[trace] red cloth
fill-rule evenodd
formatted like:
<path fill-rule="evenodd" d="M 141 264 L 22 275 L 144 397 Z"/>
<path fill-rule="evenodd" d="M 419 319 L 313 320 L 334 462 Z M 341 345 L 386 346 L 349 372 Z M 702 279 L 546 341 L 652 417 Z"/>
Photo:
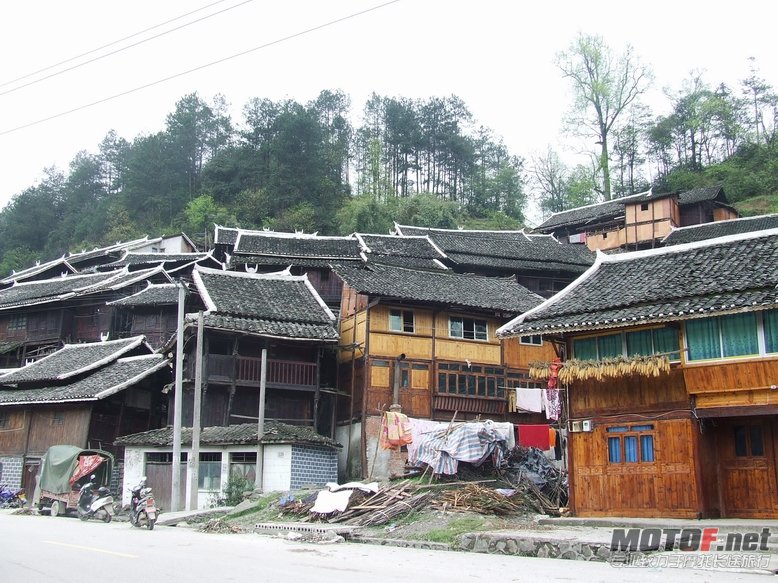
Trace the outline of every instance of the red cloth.
<path fill-rule="evenodd" d="M 85 455 L 79 457 L 77 466 L 75 467 L 72 475 L 69 480 L 70 484 L 72 485 L 82 477 L 91 473 L 105 461 L 100 455 Z"/>
<path fill-rule="evenodd" d="M 518 431 L 519 437 L 518 442 L 521 447 L 535 447 L 545 451 L 549 448 L 549 425 L 544 424 L 542 425 L 518 425 Z"/>

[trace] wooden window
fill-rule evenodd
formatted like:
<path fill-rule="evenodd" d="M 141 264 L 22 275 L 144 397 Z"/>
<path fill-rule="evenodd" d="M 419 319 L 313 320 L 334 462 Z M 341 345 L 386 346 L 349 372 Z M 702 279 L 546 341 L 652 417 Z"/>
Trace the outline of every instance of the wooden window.
<path fill-rule="evenodd" d="M 498 398 L 505 398 L 505 392 L 506 382 L 504 369 L 496 367 L 489 367 L 469 366 L 465 364 L 439 363 L 438 368 L 438 375 L 437 392 L 441 394 L 475 397 Z"/>
<path fill-rule="evenodd" d="M 609 334 L 573 339 L 573 356 L 579 360 L 596 360 L 618 356 L 648 356 L 654 354 L 666 354 L 671 361 L 680 361 L 680 343 L 679 330 L 675 327 L 668 326 L 657 328 L 643 329 L 625 333 Z"/>
<path fill-rule="evenodd" d="M 743 425 L 735 426 L 733 432 L 735 451 L 736 457 L 761 457 L 765 455 L 762 428 L 759 424 L 752 425 Z"/>
<path fill-rule="evenodd" d="M 52 417 L 52 425 L 63 425 L 64 423 L 64 412 L 62 411 L 54 411 Z"/>
<path fill-rule="evenodd" d="M 488 340 L 487 320 L 457 317 L 451 317 L 449 320 L 449 333 L 450 337 L 484 341 Z"/>
<path fill-rule="evenodd" d="M 649 210 L 649 204 L 647 203 L 642 203 L 641 206 L 640 210 L 642 211 L 646 211 Z"/>
<path fill-rule="evenodd" d="M 389 327 L 391 331 L 396 331 L 410 333 L 414 333 L 414 318 L 413 311 L 407 310 L 391 310 L 389 318 Z"/>
<path fill-rule="evenodd" d="M 4 429 L 8 428 L 10 421 L 10 417 L 8 412 L 4 411 L 0 411 L 0 429 Z"/>
<path fill-rule="evenodd" d="M 655 462 L 654 443 L 654 424 L 645 424 L 643 425 L 634 425 L 612 426 L 606 428 L 608 456 L 608 461 L 612 464 L 651 463 Z"/>
<path fill-rule="evenodd" d="M 541 335 L 533 335 L 529 336 L 520 336 L 520 344 L 538 346 L 542 346 L 543 342 Z"/>
<path fill-rule="evenodd" d="M 762 337 L 764 333 L 760 320 L 755 312 L 749 312 L 718 317 L 690 320 L 685 323 L 687 345 L 689 350 L 689 360 L 704 360 L 759 355 L 762 351 L 759 346 L 765 346 Z"/>
<path fill-rule="evenodd" d="M 8 324 L 7 331 L 16 331 L 25 330 L 27 325 L 27 314 L 15 314 L 10 317 Z"/>

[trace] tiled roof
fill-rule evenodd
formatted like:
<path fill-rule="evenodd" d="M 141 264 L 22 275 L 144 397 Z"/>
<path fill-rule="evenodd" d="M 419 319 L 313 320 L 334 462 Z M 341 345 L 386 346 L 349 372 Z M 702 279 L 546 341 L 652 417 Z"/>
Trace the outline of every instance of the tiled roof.
<path fill-rule="evenodd" d="M 666 245 L 673 245 L 750 232 L 778 228 L 778 214 L 765 215 L 714 222 L 673 229 L 661 242 Z"/>
<path fill-rule="evenodd" d="M 375 262 L 390 265 L 394 265 L 422 269 L 447 269 L 443 262 L 446 258 L 445 254 L 433 244 L 428 236 L 409 236 L 361 234 L 355 234 L 362 246 L 363 254 L 368 262 Z"/>
<path fill-rule="evenodd" d="M 521 315 L 501 328 L 500 333 L 507 335 L 572 332 L 634 325 L 644 323 L 674 321 L 720 313 L 774 307 L 778 298 L 778 229 L 773 229 L 663 248 L 611 255 L 599 254 L 595 265 L 561 292 L 530 312 Z"/>
<path fill-rule="evenodd" d="M 224 227 L 219 225 L 215 225 L 214 234 L 214 245 L 229 245 L 234 246 L 238 236 L 240 229 Z"/>
<path fill-rule="evenodd" d="M 243 256 L 230 256 L 227 264 L 230 269 L 239 269 L 245 272 L 245 266 L 252 268 L 254 266 L 271 266 L 277 269 L 284 269 L 290 266 L 305 268 L 329 268 L 334 261 L 330 259 L 302 258 L 294 258 L 251 255 Z M 358 265 L 364 263 L 361 257 L 357 259 L 337 259 L 338 263 L 348 262 Z"/>
<path fill-rule="evenodd" d="M 55 275 L 59 275 L 62 273 L 75 273 L 76 269 L 70 265 L 66 259 L 63 257 L 55 260 L 43 263 L 39 263 L 34 266 L 21 270 L 13 272 L 10 276 L 0 279 L 0 284 L 8 284 L 17 281 L 22 281 L 43 273 L 49 270 L 57 270 L 61 271 Z"/>
<path fill-rule="evenodd" d="M 333 324 L 284 321 L 250 318 L 216 314 L 208 314 L 204 316 L 204 326 L 210 328 L 245 333 L 254 335 L 302 340 L 312 340 L 330 342 L 338 341 L 339 335 Z M 197 316 L 189 314 L 189 319 L 194 320 Z"/>
<path fill-rule="evenodd" d="M 646 192 L 610 200 L 555 213 L 534 230 L 541 232 L 551 232 L 564 227 L 583 227 L 590 224 L 599 224 L 611 220 L 624 219 L 626 204 L 635 204 L 672 196 L 675 193 L 654 193 L 650 190 Z M 721 186 L 716 187 L 700 188 L 689 190 L 678 195 L 678 204 L 682 206 L 716 200 L 727 205 L 727 201 Z"/>
<path fill-rule="evenodd" d="M 422 228 L 402 225 L 396 225 L 396 229 L 404 236 L 428 236 L 436 246 L 442 250 L 448 258 L 461 266 L 472 267 L 486 266 L 509 270 L 518 269 L 529 269 L 540 270 L 559 269 L 580 273 L 593 263 L 595 255 L 583 246 L 562 244 L 552 237 L 526 234 L 522 231 L 483 231 Z"/>
<path fill-rule="evenodd" d="M 67 254 L 67 259 L 72 266 L 106 256 L 119 254 L 125 250 L 143 246 L 152 242 L 147 236 L 139 239 L 126 242 L 121 242 L 101 248 L 95 248 L 91 250 Z"/>
<path fill-rule="evenodd" d="M 337 442 L 327 437 L 317 434 L 312 428 L 304 426 L 298 426 L 272 421 L 266 421 L 264 428 L 263 444 L 287 443 L 312 445 L 333 448 L 342 447 Z M 258 427 L 257 423 L 209 427 L 202 428 L 200 436 L 200 443 L 210 445 L 246 445 L 257 444 Z M 138 446 L 169 447 L 173 446 L 173 427 L 158 429 L 121 437 L 116 440 L 115 444 L 127 447 Z M 192 428 L 184 427 L 182 431 L 182 445 L 192 445 Z"/>
<path fill-rule="evenodd" d="M 66 379 L 100 367 L 119 358 L 123 355 L 135 349 L 145 345 L 143 335 L 130 338 L 103 342 L 76 344 L 67 344 L 62 348 L 51 354 L 32 363 L 0 377 L 0 384 L 12 384 L 34 382 L 43 382 Z"/>
<path fill-rule="evenodd" d="M 682 205 L 693 204 L 707 201 L 718 200 L 724 203 L 728 202 L 725 197 L 723 189 L 721 186 L 714 186 L 712 187 L 696 188 L 679 194 L 679 204 Z"/>
<path fill-rule="evenodd" d="M 305 276 L 292 276 L 285 272 L 269 274 L 254 274 L 215 270 L 196 267 L 193 278 L 201 297 L 209 311 L 221 315 L 229 315 L 254 319 L 315 324 L 331 324 L 336 319 Z"/>
<path fill-rule="evenodd" d="M 151 354 L 136 357 L 120 358 L 87 375 L 62 385 L 30 389 L 0 388 L 0 406 L 36 403 L 54 403 L 98 400 L 118 392 L 140 381 L 159 370 L 168 366 L 169 362 L 160 354 Z"/>
<path fill-rule="evenodd" d="M 378 265 L 356 268 L 337 265 L 334 270 L 350 286 L 360 293 L 384 297 L 511 313 L 521 313 L 536 306 L 542 302 L 542 298 L 520 285 L 512 278 L 489 277 L 457 274 L 446 271 L 433 272 Z"/>
<path fill-rule="evenodd" d="M 265 232 L 251 232 L 241 231 L 237 239 L 234 250 L 234 254 L 263 255 L 290 258 L 347 259 L 360 259 L 360 243 L 355 237 L 322 237 L 314 235 L 300 235 L 287 233 Z"/>
<path fill-rule="evenodd" d="M 142 265 L 152 265 L 168 263 L 181 263 L 202 261 L 211 258 L 211 253 L 202 252 L 194 253 L 181 253 L 177 254 L 169 253 L 144 253 L 126 252 L 121 259 L 114 262 L 103 265 L 102 268 L 120 268 L 129 265 L 135 266 Z"/>
<path fill-rule="evenodd" d="M 139 307 L 146 306 L 154 306 L 176 304 L 178 303 L 178 285 L 172 283 L 168 284 L 152 284 L 150 282 L 146 288 L 134 294 L 108 303 L 108 305 L 129 306 Z"/>
<path fill-rule="evenodd" d="M 71 275 L 41 281 L 25 282 L 18 283 L 9 288 L 0 290 L 0 309 L 12 308 L 12 307 L 28 305 L 61 299 L 75 295 L 77 292 L 102 283 L 117 276 L 116 272 L 85 275 Z"/>

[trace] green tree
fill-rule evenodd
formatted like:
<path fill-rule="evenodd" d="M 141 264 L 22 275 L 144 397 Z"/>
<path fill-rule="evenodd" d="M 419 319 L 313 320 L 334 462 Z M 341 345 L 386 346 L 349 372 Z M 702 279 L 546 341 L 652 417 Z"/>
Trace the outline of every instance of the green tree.
<path fill-rule="evenodd" d="M 571 116 L 566 123 L 568 129 L 595 138 L 600 149 L 597 161 L 602 183 L 601 192 L 606 201 L 611 199 L 611 184 L 609 139 L 623 112 L 645 92 L 651 80 L 651 73 L 647 66 L 641 64 L 629 45 L 621 54 L 615 54 L 601 36 L 579 34 L 567 50 L 557 55 L 556 64 L 572 85 L 575 99 Z"/>
<path fill-rule="evenodd" d="M 225 226 L 235 226 L 236 221 L 226 208 L 217 205 L 209 194 L 202 194 L 188 203 L 185 209 L 184 213 L 186 220 L 186 226 L 191 233 L 203 233 L 205 238 L 206 248 L 208 245 L 208 233 L 212 232 L 215 223 Z"/>

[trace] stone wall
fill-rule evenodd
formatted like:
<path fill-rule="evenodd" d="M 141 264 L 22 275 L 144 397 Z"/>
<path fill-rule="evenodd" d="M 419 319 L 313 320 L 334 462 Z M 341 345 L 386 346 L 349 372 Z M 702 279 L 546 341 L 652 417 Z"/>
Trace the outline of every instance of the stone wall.
<path fill-rule="evenodd" d="M 20 456 L 7 456 L 5 457 L 0 457 L 0 484 L 3 484 L 14 490 L 18 489 L 22 487 L 22 477 L 24 465 L 24 458 Z"/>

